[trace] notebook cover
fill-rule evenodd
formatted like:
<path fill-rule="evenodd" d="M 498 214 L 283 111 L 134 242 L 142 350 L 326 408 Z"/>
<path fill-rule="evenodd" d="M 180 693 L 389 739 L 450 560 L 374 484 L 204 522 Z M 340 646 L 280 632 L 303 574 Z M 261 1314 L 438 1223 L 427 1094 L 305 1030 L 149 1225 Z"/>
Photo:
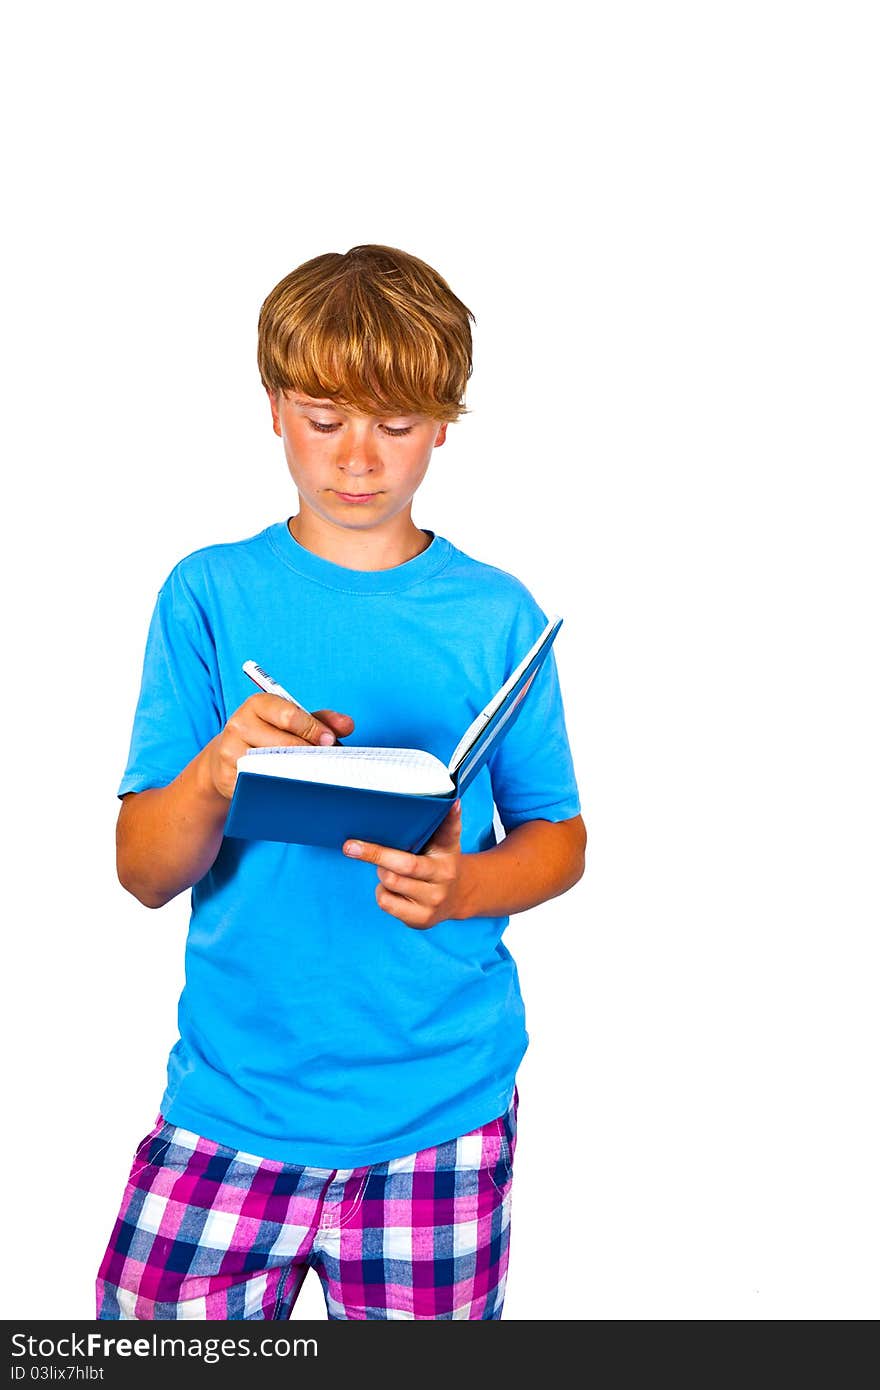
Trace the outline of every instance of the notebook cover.
<path fill-rule="evenodd" d="M 355 838 L 420 853 L 447 814 L 453 801 L 464 792 L 519 717 L 529 686 L 548 655 L 563 619 L 557 619 L 547 638 L 478 737 L 453 776 L 454 790 L 439 797 L 347 787 L 256 773 L 238 772 L 223 834 L 233 837 L 340 848 L 346 839 Z"/>
<path fill-rule="evenodd" d="M 454 791 L 435 797 L 338 786 L 262 774 L 239 772 L 223 833 L 229 836 L 340 848 L 346 839 L 357 838 L 410 851 L 424 843 L 443 820 L 456 796 Z"/>

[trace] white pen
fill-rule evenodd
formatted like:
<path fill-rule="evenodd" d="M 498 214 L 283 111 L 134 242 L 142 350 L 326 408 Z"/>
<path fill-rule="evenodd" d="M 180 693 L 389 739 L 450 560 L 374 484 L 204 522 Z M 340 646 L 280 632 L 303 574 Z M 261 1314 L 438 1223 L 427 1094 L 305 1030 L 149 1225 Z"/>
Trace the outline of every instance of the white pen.
<path fill-rule="evenodd" d="M 304 706 L 266 672 L 254 661 L 245 661 L 242 666 L 242 670 L 265 692 L 277 695 L 309 713 Z"/>
<path fill-rule="evenodd" d="M 279 696 L 295 705 L 311 716 L 311 712 L 294 697 L 254 661 L 247 661 L 242 664 L 242 669 L 263 691 Z M 333 739 L 334 747 L 338 742 L 334 734 Z M 325 744 L 317 746 L 331 746 Z M 332 730 L 328 731 L 332 734 Z"/>

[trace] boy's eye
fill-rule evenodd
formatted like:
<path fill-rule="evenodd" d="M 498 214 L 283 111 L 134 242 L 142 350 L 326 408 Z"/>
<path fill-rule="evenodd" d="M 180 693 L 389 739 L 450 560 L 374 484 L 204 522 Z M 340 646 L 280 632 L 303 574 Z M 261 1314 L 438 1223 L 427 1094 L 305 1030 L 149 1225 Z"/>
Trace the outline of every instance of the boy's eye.
<path fill-rule="evenodd" d="M 315 431 L 326 434 L 336 431 L 340 426 L 337 424 L 329 424 L 316 421 L 309 418 L 309 424 Z M 408 435 L 412 430 L 412 426 L 399 428 L 394 428 L 384 425 L 382 427 L 389 436 L 394 437 L 400 437 Z"/>

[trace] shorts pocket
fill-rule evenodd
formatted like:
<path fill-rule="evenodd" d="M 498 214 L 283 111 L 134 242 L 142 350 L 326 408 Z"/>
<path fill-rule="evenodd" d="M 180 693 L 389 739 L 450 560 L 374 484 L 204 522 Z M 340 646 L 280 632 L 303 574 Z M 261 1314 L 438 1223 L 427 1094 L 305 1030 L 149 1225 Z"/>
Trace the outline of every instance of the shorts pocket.
<path fill-rule="evenodd" d="M 133 1184 L 141 1172 L 155 1160 L 168 1145 L 163 1139 L 164 1132 L 169 1128 L 160 1112 L 151 1130 L 139 1142 L 134 1153 L 130 1169 L 128 1181 Z"/>
<path fill-rule="evenodd" d="M 501 1195 L 505 1195 L 511 1185 L 513 1174 L 513 1163 L 516 1145 L 518 1096 L 514 1091 L 514 1096 L 506 1113 L 500 1116 L 488 1126 L 484 1143 L 484 1162 L 491 1183 Z"/>

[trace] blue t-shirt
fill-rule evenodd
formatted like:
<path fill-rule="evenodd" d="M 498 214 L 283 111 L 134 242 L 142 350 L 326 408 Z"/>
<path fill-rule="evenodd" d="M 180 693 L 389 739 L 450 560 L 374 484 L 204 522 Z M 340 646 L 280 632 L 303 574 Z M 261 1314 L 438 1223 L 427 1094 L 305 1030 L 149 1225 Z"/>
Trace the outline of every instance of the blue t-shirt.
<path fill-rule="evenodd" d="M 376 868 L 333 849 L 225 837 L 213 866 L 192 888 L 178 1039 L 171 1052 L 161 1109 L 166 1119 L 225 1145 L 289 1163 L 335 1168 L 374 1164 L 466 1133 L 505 1111 L 528 1040 L 515 962 L 501 939 L 508 917 L 443 921 L 429 930 L 415 930 L 378 907 Z M 427 549 L 401 565 L 375 572 L 344 568 L 302 547 L 282 520 L 245 540 L 200 548 L 175 564 L 159 591 L 149 630 L 129 756 L 118 794 L 168 785 L 257 690 L 241 665 L 252 658 L 310 710 L 331 709 L 351 715 L 356 725 L 346 744 L 425 748 L 446 763 L 469 724 L 539 636 L 548 619 L 520 580 L 473 559 L 433 532 Z M 505 831 L 534 818 L 561 822 L 580 810 L 553 652 L 536 676 L 517 720 L 462 798 L 462 851 L 475 852 L 494 846 L 493 802 Z"/>

